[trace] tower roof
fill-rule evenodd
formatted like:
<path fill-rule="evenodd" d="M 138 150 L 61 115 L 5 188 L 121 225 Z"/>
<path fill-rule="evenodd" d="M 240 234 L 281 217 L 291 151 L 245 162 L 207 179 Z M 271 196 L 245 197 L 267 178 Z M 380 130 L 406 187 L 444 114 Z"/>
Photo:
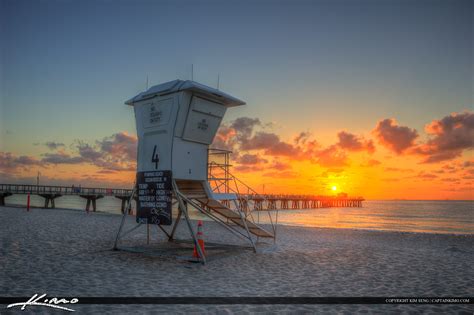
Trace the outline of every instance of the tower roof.
<path fill-rule="evenodd" d="M 157 85 L 151 87 L 147 90 L 126 101 L 125 104 L 133 106 L 134 103 L 147 99 L 152 98 L 158 95 L 163 95 L 173 93 L 180 91 L 187 90 L 195 91 L 205 95 L 218 102 L 228 107 L 238 106 L 247 104 L 245 102 L 230 95 L 214 88 L 189 80 L 174 80 L 168 82 Z"/>

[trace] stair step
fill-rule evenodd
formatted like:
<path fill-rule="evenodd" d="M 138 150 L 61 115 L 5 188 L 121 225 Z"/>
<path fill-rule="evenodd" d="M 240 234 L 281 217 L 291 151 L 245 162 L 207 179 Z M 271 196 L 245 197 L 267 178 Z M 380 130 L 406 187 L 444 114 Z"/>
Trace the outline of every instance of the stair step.
<path fill-rule="evenodd" d="M 264 237 L 273 238 L 274 235 L 252 222 L 245 218 L 241 218 L 240 214 L 227 207 L 219 201 L 208 197 L 204 186 L 205 182 L 197 181 L 177 180 L 176 183 L 180 192 L 188 198 L 197 200 L 209 209 L 228 219 L 240 227 L 245 229 L 245 225 L 247 225 L 249 232 L 259 237 Z"/>

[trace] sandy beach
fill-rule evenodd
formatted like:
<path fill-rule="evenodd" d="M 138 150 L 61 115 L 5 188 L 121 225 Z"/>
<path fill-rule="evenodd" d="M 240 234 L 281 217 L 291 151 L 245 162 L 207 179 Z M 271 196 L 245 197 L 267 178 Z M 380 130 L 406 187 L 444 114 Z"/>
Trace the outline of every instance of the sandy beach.
<path fill-rule="evenodd" d="M 36 293 L 46 293 L 51 296 L 282 296 L 473 296 L 474 262 L 474 235 L 451 235 L 311 228 L 279 226 L 277 244 L 260 245 L 261 251 L 256 254 L 250 250 L 236 250 L 224 255 L 212 257 L 206 266 L 190 263 L 176 257 L 118 251 L 112 251 L 113 241 L 121 219 L 120 215 L 57 209 L 34 209 L 27 213 L 24 208 L 0 207 L 0 231 L 2 243 L 0 250 L 0 296 L 30 296 Z M 74 305 L 74 309 L 82 313 L 112 314 L 185 313 L 241 314 L 246 313 L 334 313 L 349 314 L 358 313 L 393 314 L 417 312 L 432 313 L 473 314 L 473 305 Z M 243 243 L 212 222 L 204 222 L 205 242 Z M 141 228 L 125 240 L 122 246 L 144 245 L 146 241 L 146 228 Z M 152 245 L 165 240 L 164 235 L 152 229 Z M 184 223 L 177 231 L 180 238 L 189 238 Z M 18 309 L 6 310 L 4 305 L 0 313 L 17 313 Z M 127 217 L 127 227 L 133 226 L 134 217 Z M 30 312 L 46 312 L 41 308 L 30 308 Z"/>

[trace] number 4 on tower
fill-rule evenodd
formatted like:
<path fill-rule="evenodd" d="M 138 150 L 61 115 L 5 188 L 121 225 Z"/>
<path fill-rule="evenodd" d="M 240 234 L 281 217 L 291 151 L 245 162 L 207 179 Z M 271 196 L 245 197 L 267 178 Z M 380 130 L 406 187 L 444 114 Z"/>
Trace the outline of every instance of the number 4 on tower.
<path fill-rule="evenodd" d="M 159 157 L 157 151 L 156 153 L 157 147 L 155 144 L 152 156 L 152 163 L 155 163 L 155 169 L 158 169 Z"/>

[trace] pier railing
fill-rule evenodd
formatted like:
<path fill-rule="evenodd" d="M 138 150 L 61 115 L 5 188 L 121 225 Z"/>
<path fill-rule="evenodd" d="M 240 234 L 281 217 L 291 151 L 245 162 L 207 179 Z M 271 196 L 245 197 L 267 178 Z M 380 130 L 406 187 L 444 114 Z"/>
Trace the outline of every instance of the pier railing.
<path fill-rule="evenodd" d="M 0 184 L 0 192 L 9 192 L 13 194 L 35 194 L 39 195 L 43 194 L 68 195 L 92 195 L 115 196 L 126 196 L 131 194 L 132 190 L 119 188 L 120 189 L 108 188 L 93 188 L 77 186 L 63 186 L 41 185 L 8 184 Z"/>
<path fill-rule="evenodd" d="M 285 210 L 310 209 L 334 207 L 361 207 L 364 197 L 334 196 L 302 195 L 278 194 L 260 194 L 247 185 L 236 177 L 226 169 L 224 174 L 215 173 L 217 168 L 222 170 L 222 165 L 210 163 L 214 171 L 209 171 L 209 181 L 214 192 L 219 193 L 230 193 L 235 194 L 239 204 L 239 206 L 246 215 L 251 215 L 252 211 Z M 115 188 L 95 188 L 76 186 L 33 185 L 19 184 L 0 184 L 0 205 L 5 205 L 5 198 L 14 194 L 25 194 L 38 195 L 45 198 L 45 208 L 50 203 L 54 208 L 54 199 L 66 195 L 75 195 L 87 199 L 89 204 L 95 209 L 95 201 L 106 196 L 112 196 L 122 200 L 122 210 L 124 209 L 126 200 L 129 199 L 132 193 L 132 189 Z M 222 202 L 229 206 L 232 201 L 223 199 Z M 259 215 L 257 212 L 257 222 L 259 222 Z"/>

